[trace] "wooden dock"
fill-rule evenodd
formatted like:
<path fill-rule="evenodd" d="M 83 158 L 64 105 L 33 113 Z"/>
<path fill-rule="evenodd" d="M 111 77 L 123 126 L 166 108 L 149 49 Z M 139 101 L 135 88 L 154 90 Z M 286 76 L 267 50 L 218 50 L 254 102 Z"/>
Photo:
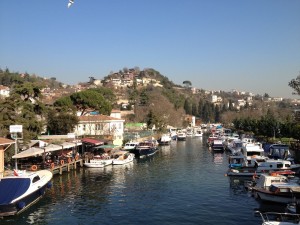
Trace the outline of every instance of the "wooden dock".
<path fill-rule="evenodd" d="M 50 170 L 53 174 L 53 175 L 58 174 L 62 175 L 63 172 L 68 172 L 72 169 L 76 170 L 77 166 L 83 167 L 83 161 L 82 159 L 78 159 L 70 162 L 69 162 L 58 165 L 53 166 Z"/>

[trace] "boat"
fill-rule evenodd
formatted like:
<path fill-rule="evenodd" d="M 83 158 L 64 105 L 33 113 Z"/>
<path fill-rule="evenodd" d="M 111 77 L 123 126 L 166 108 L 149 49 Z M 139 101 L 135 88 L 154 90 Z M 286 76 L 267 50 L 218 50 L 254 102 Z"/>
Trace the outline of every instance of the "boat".
<path fill-rule="evenodd" d="M 274 174 L 261 174 L 256 184 L 252 189 L 253 194 L 256 199 L 259 199 L 263 201 L 267 201 L 286 204 L 293 202 L 293 198 L 299 199 L 300 195 L 300 185 L 298 181 L 297 180 L 295 181 L 291 179 L 286 179 L 286 177 L 282 175 L 277 175 L 276 173 Z M 281 181 L 277 182 L 276 183 L 276 179 L 282 179 Z"/>
<path fill-rule="evenodd" d="M 202 137 L 203 135 L 202 129 L 200 128 L 196 129 L 195 128 L 194 136 L 197 137 Z"/>
<path fill-rule="evenodd" d="M 160 138 L 158 140 L 159 145 L 169 145 L 171 141 L 172 140 L 170 135 L 168 134 L 162 134 Z"/>
<path fill-rule="evenodd" d="M 286 160 L 280 160 L 266 159 L 266 161 L 259 162 L 254 159 L 256 158 L 252 158 L 252 163 L 249 164 L 252 166 L 238 167 L 237 164 L 235 168 L 234 169 L 234 164 L 229 167 L 227 174 L 229 176 L 249 176 L 258 175 L 258 176 L 264 173 L 274 172 L 278 171 L 291 170 L 291 162 Z M 251 165 L 255 164 L 255 166 Z"/>
<path fill-rule="evenodd" d="M 245 137 L 243 140 L 242 138 L 243 145 L 241 149 L 241 153 L 245 156 L 247 160 L 249 160 L 254 157 L 257 158 L 261 158 L 259 157 L 266 158 L 264 151 L 264 149 L 262 147 L 261 143 L 257 142 L 253 142 L 253 139 L 246 139 L 249 140 L 245 142 Z M 249 142 L 250 141 L 252 142 Z"/>
<path fill-rule="evenodd" d="M 266 144 L 264 147 L 265 152 L 266 152 L 268 157 L 270 158 L 279 159 L 285 159 L 292 158 L 291 154 L 289 150 L 289 146 L 285 144 L 278 143 L 276 144 Z"/>
<path fill-rule="evenodd" d="M 270 212 L 264 212 L 256 211 L 256 213 L 260 215 L 262 220 L 262 225 L 292 225 L 299 224 L 300 222 L 300 214 L 288 213 Z"/>
<path fill-rule="evenodd" d="M 192 129 L 190 128 L 189 127 L 186 131 L 186 135 L 187 137 L 191 137 L 194 136 L 194 133 Z"/>
<path fill-rule="evenodd" d="M 140 143 L 137 141 L 130 141 L 126 143 L 125 144 L 123 149 L 127 151 L 129 151 L 136 148 L 136 146 Z"/>
<path fill-rule="evenodd" d="M 11 216 L 21 213 L 35 203 L 45 195 L 46 189 L 52 187 L 51 180 L 53 176 L 52 172 L 45 170 L 41 170 L 32 172 L 24 171 L 20 171 L 14 170 L 14 175 L 4 177 L 0 179 L 0 217 Z"/>
<path fill-rule="evenodd" d="M 213 150 L 214 151 L 224 151 L 223 141 L 220 139 L 217 139 L 213 140 L 211 147 Z"/>
<path fill-rule="evenodd" d="M 136 158 L 142 158 L 153 155 L 157 152 L 158 148 L 158 144 L 156 140 L 147 140 L 139 143 L 139 144 L 135 149 L 130 151 L 132 153 L 134 153 Z"/>
<path fill-rule="evenodd" d="M 228 143 L 227 148 L 233 156 L 234 155 L 238 153 L 241 152 L 242 146 L 243 146 L 243 142 L 239 139 L 234 139 Z"/>
<path fill-rule="evenodd" d="M 187 136 L 186 133 L 182 131 L 178 131 L 177 134 L 177 141 L 185 141 Z"/>
<path fill-rule="evenodd" d="M 207 140 L 207 144 L 210 148 L 211 147 L 214 140 L 219 138 L 219 135 L 217 135 L 213 133 L 211 134 L 210 134 Z"/>
<path fill-rule="evenodd" d="M 113 161 L 113 157 L 112 159 L 111 156 L 107 155 L 102 154 L 104 155 L 98 155 L 93 157 L 93 159 L 91 159 L 87 162 L 84 162 L 84 166 L 91 168 L 102 168 L 109 165 L 112 165 Z"/>
<path fill-rule="evenodd" d="M 122 165 L 128 163 L 133 162 L 133 161 L 135 157 L 136 156 L 132 153 L 127 152 L 129 151 L 122 151 L 120 150 L 113 153 L 113 159 L 112 164 L 115 165 Z"/>

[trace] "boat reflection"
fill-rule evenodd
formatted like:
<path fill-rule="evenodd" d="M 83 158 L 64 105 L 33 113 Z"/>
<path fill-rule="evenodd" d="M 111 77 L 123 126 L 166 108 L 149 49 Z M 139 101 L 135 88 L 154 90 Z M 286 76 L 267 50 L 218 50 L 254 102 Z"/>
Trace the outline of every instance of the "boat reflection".
<path fill-rule="evenodd" d="M 250 198 L 251 194 L 248 190 L 247 190 L 245 186 L 246 186 L 246 182 L 252 181 L 251 180 L 251 178 L 247 177 L 238 177 L 230 176 L 229 178 L 228 176 L 230 186 L 230 190 L 231 190 L 233 194 L 237 195 L 242 194 L 247 194 Z"/>
<path fill-rule="evenodd" d="M 223 162 L 223 153 L 213 153 L 213 160 L 215 164 L 222 164 Z"/>

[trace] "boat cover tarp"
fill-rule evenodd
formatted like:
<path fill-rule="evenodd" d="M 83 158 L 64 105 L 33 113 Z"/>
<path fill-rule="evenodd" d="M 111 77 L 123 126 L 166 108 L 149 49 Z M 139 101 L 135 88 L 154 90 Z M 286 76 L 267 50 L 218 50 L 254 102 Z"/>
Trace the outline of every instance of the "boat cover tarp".
<path fill-rule="evenodd" d="M 3 205 L 8 204 L 12 201 L 25 193 L 28 189 L 30 185 L 30 178 L 4 178 L 0 180 L 0 205 Z"/>

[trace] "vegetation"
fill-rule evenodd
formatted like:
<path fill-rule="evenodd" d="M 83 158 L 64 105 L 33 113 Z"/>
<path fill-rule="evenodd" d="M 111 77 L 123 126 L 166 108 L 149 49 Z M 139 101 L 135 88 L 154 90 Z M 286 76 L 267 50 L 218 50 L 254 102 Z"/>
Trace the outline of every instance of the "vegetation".
<path fill-rule="evenodd" d="M 219 92 L 218 96 L 222 98 L 222 102 L 212 103 L 210 99 L 211 95 L 205 94 L 204 90 L 200 90 L 196 93 L 192 93 L 190 81 L 183 81 L 183 86 L 177 85 L 155 70 L 150 68 L 142 70 L 138 68 L 130 69 L 125 67 L 117 73 L 112 72 L 104 79 L 116 78 L 130 74 L 139 78 L 146 78 L 160 81 L 160 87 L 155 86 L 155 82 L 142 86 L 134 80 L 133 86 L 123 87 L 117 89 L 108 82 L 103 82 L 104 87 L 98 87 L 92 86 L 83 91 L 67 94 L 59 98 L 51 105 L 45 105 L 41 93 L 42 88 L 61 88 L 62 84 L 56 81 L 55 77 L 48 79 L 41 78 L 35 75 L 12 73 L 8 70 L 0 70 L 0 84 L 11 87 L 11 97 L 0 100 L 0 136 L 9 136 L 9 126 L 13 124 L 23 124 L 25 132 L 24 136 L 29 139 L 35 137 L 43 132 L 54 134 L 70 133 L 78 123 L 77 114 L 84 115 L 92 110 L 108 116 L 113 108 L 122 108 L 117 102 L 121 97 L 129 100 L 129 109 L 133 109 L 134 113 L 125 118 L 127 122 L 144 122 L 151 128 L 165 129 L 167 125 L 180 127 L 185 125 L 184 115 L 190 115 L 194 116 L 203 123 L 213 123 L 218 122 L 244 132 L 249 132 L 267 137 L 288 137 L 299 138 L 300 132 L 298 122 L 292 117 L 293 105 L 286 101 L 277 102 L 269 102 L 262 100 L 270 96 L 266 93 L 262 96 L 254 96 L 250 105 L 248 101 L 237 110 L 236 101 L 245 97 L 233 93 Z M 288 84 L 294 89 L 296 94 L 300 94 L 300 75 Z M 90 76 L 90 80 L 96 80 Z"/>

